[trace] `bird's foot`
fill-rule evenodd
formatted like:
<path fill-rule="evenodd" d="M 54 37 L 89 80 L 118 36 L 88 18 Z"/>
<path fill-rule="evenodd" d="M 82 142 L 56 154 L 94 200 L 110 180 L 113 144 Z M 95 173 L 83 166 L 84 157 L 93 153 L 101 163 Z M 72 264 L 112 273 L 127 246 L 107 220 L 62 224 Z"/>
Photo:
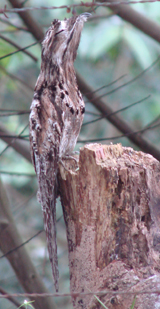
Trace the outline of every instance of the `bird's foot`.
<path fill-rule="evenodd" d="M 73 156 L 75 153 L 76 152 L 69 154 L 62 157 L 59 161 L 67 172 L 68 171 L 70 170 L 65 166 L 64 161 L 65 160 L 74 160 L 72 161 L 76 162 L 76 166 L 78 166 L 78 161 L 79 162 L 78 158 L 77 158 Z M 80 167 L 77 167 L 75 171 L 77 171 L 79 168 Z"/>
<path fill-rule="evenodd" d="M 75 153 L 76 152 L 72 153 L 69 155 L 62 156 L 64 157 L 61 159 L 66 160 L 74 160 L 77 164 L 79 160 L 73 156 Z"/>

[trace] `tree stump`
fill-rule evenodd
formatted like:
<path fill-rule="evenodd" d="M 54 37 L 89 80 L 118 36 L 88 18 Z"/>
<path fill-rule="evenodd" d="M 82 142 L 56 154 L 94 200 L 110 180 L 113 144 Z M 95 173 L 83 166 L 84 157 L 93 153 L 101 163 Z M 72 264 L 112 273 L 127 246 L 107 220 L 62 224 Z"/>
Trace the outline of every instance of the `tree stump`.
<path fill-rule="evenodd" d="M 61 165 L 59 177 L 60 192 L 67 232 L 69 255 L 70 281 L 71 292 L 100 292 L 107 291 L 111 293 L 98 296 L 101 301 L 108 309 L 129 309 L 136 294 L 136 300 L 134 308 L 142 309 L 160 308 L 160 296 L 155 293 L 138 294 L 139 291 L 146 291 L 160 290 L 160 177 L 160 163 L 150 155 L 135 151 L 131 148 L 122 147 L 121 144 L 111 145 L 89 144 L 81 149 L 79 159 L 79 170 L 75 169 L 73 161 L 68 162 L 66 171 Z M 103 308 L 93 294 L 73 297 L 73 308 Z"/>

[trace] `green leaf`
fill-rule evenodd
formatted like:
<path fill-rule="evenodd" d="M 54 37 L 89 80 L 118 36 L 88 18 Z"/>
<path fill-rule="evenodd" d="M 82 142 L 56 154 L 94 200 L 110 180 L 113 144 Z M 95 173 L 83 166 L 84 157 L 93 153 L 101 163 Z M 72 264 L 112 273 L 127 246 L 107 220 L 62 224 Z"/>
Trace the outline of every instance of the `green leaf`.
<path fill-rule="evenodd" d="M 135 304 L 136 300 L 136 296 L 135 296 L 131 306 L 130 309 L 134 309 Z"/>
<path fill-rule="evenodd" d="M 107 307 L 102 303 L 104 302 L 100 302 L 102 301 L 95 295 L 94 296 L 102 306 L 103 307 L 106 309 L 108 309 L 108 307 Z"/>
<path fill-rule="evenodd" d="M 30 301 L 24 300 L 24 302 L 20 307 L 19 305 L 18 309 L 22 307 L 25 307 L 27 309 L 29 307 L 33 309 L 35 308 L 30 304 L 34 302 L 35 301 Z"/>

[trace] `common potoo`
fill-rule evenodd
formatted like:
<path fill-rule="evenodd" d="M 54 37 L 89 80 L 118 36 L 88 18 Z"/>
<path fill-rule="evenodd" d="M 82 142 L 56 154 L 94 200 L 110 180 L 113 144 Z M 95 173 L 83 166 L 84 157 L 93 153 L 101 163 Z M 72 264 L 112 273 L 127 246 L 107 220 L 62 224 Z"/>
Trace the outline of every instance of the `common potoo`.
<path fill-rule="evenodd" d="M 36 83 L 33 100 L 31 105 L 29 123 L 30 121 L 30 140 L 32 160 L 34 165 L 38 180 L 38 196 L 42 209 L 48 249 L 56 290 L 58 291 L 58 276 L 59 278 L 58 266 L 56 236 L 56 201 L 58 185 L 57 182 L 57 175 L 59 163 L 64 157 L 70 155 L 74 148 L 80 131 L 83 119 L 85 108 L 83 99 L 77 85 L 74 67 L 74 62 L 79 44 L 82 29 L 84 23 L 91 14 L 85 13 L 78 16 L 74 16 L 68 19 L 62 21 L 58 20 L 54 20 L 51 26 L 48 30 L 42 43 L 41 70 Z"/>

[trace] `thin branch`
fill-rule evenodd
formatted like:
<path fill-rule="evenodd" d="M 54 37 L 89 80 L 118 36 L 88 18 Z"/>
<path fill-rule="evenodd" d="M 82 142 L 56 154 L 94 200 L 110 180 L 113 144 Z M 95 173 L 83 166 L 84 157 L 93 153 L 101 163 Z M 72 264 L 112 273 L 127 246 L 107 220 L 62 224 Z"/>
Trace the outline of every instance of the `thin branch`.
<path fill-rule="evenodd" d="M 159 2 L 159 0 L 141 0 L 137 1 L 131 0 L 133 1 L 111 1 L 106 3 L 98 2 L 85 2 L 85 3 L 81 1 L 82 2 L 78 4 L 66 5 L 57 6 L 53 6 L 45 7 L 47 6 L 29 7 L 21 7 L 13 9 L 8 9 L 5 7 L 4 9 L 0 9 L 0 14 L 9 13 L 7 12 L 16 13 L 20 13 L 28 11 L 41 10 L 50 10 L 61 9 L 65 9 L 69 11 L 76 8 L 83 7 L 91 8 L 94 10 L 95 7 L 109 7 L 114 5 L 117 6 L 117 4 L 120 5 L 125 5 L 141 3 L 150 3 Z"/>
<path fill-rule="evenodd" d="M 100 91 L 101 90 L 111 86 L 115 84 L 122 79 L 128 75 L 126 74 L 125 74 L 121 76 L 115 80 L 106 85 L 102 86 L 103 87 L 98 88 L 93 92 L 91 93 L 95 93 L 94 94 Z"/>
<path fill-rule="evenodd" d="M 17 205 L 13 205 L 13 207 L 12 214 L 15 216 L 13 217 L 17 216 L 15 217 L 19 216 L 21 210 L 23 210 L 27 203 L 35 196 L 36 196 L 37 191 L 38 190 L 34 191 L 31 195 L 18 205 L 16 204 Z"/>
<path fill-rule="evenodd" d="M 90 17 L 89 20 L 90 21 L 95 21 L 101 19 L 106 19 L 115 15 L 115 14 L 116 13 L 112 12 L 108 14 L 95 15 Z"/>
<path fill-rule="evenodd" d="M 156 23 L 143 15 L 130 7 L 121 3 L 121 6 L 118 0 L 110 0 L 110 3 L 114 3 L 110 5 L 110 8 L 115 14 L 119 16 L 124 20 L 130 23 L 141 31 L 157 41 L 158 42 L 160 42 L 160 28 L 159 24 Z M 104 0 L 99 1 L 104 3 L 102 4 L 104 5 L 105 3 L 103 2 L 107 2 L 106 4 L 106 6 L 108 2 Z M 141 3 L 143 2 L 138 2 Z M 116 4 L 117 2 L 117 6 Z"/>
<path fill-rule="evenodd" d="M 132 135 L 137 135 L 138 133 L 138 135 L 143 133 L 147 131 L 148 130 L 154 129 L 160 126 L 160 123 L 157 124 L 152 126 L 146 127 L 142 129 L 128 133 L 122 135 L 114 136 L 106 138 L 100 138 L 92 139 L 82 140 L 78 140 L 78 143 L 86 143 L 90 142 L 92 143 L 96 142 L 105 141 L 114 140 L 122 138 L 127 137 L 131 139 L 132 137 Z M 157 148 L 156 150 L 158 151 Z"/>
<path fill-rule="evenodd" d="M 11 140 L 14 139 L 14 140 L 19 139 L 24 141 L 28 141 L 29 139 L 28 140 L 29 136 L 30 135 L 25 135 L 21 136 L 10 134 L 12 135 L 6 134 L 0 134 L 0 138 L 3 139 L 5 138 L 9 140 L 10 138 Z M 1 123 L 0 125 L 1 127 Z"/>
<path fill-rule="evenodd" d="M 0 20 L 2 22 L 16 28 L 18 30 L 29 32 L 29 30 L 27 28 L 21 27 L 17 25 L 16 25 L 11 22 L 7 20 L 6 19 L 6 18 L 1 17 Z"/>
<path fill-rule="evenodd" d="M 27 55 L 33 60 L 36 62 L 39 60 L 29 52 L 20 47 L 20 46 L 13 41 L 7 38 L 0 34 L 0 38 L 6 42 L 17 48 L 19 49 L 17 50 L 20 50 Z M 2 56 L 1 58 L 3 59 Z"/>
<path fill-rule="evenodd" d="M 4 59 L 19 52 L 24 51 L 25 53 L 29 53 L 27 52 L 25 52 L 25 50 L 37 44 L 38 44 L 38 42 L 34 42 L 36 43 L 33 43 L 23 48 L 19 48 L 19 49 L 15 51 L 0 57 L 0 60 Z M 32 56 L 33 57 L 30 56 L 33 60 L 37 62 L 38 59 L 36 57 Z M 0 38 L 2 38 L 2 35 L 0 35 Z M 17 43 L 16 45 L 18 46 Z"/>
<path fill-rule="evenodd" d="M 160 56 L 158 56 L 147 68 L 142 71 L 136 76 L 130 80 L 119 86 L 97 97 L 100 99 L 108 95 L 112 95 L 111 94 L 116 92 L 122 88 L 123 88 L 133 83 L 143 76 L 145 74 L 156 65 L 158 64 L 160 60 Z M 94 92 L 95 94 L 95 91 Z"/>
<path fill-rule="evenodd" d="M 8 144 L 9 142 L 9 145 L 12 140 L 12 148 L 14 149 L 30 162 L 31 162 L 30 148 L 28 143 L 27 145 L 26 142 L 26 141 L 13 140 L 15 139 L 14 135 L 7 130 L 6 129 L 0 122 L 0 131 L 1 139 L 7 143 Z"/>
<path fill-rule="evenodd" d="M 94 116 L 98 116 L 98 117 L 102 115 L 99 113 L 91 112 L 86 110 L 85 113 L 86 114 Z"/>
<path fill-rule="evenodd" d="M 11 30 L 1 30 L 1 33 L 9 34 L 7 33 L 11 34 L 16 33 L 20 30 L 16 29 L 11 29 L 13 30 L 9 29 Z"/>
<path fill-rule="evenodd" d="M 29 13 L 29 12 L 24 11 L 26 12 L 19 12 L 19 15 L 26 25 L 31 34 L 32 34 L 37 41 L 41 41 L 43 39 L 44 35 L 42 27 L 35 21 Z M 15 9 L 16 8 L 20 8 L 22 7 L 21 3 L 17 0 L 9 0 L 9 1 Z"/>
<path fill-rule="evenodd" d="M 88 295 L 108 295 L 106 294 L 113 295 L 122 295 L 126 294 L 128 295 L 132 295 L 155 294 L 160 294 L 160 290 L 158 289 L 152 289 L 154 290 L 149 289 L 151 290 L 129 291 L 114 291 L 110 290 L 102 291 L 84 292 L 63 293 L 41 293 L 43 294 L 35 293 L 18 293 L 10 294 L 3 296 L 0 295 L 0 298 L 8 298 L 9 296 L 16 297 L 30 297 L 34 298 L 39 297 L 41 298 L 46 297 L 75 297 L 75 298 L 79 296 L 84 297 Z"/>
<path fill-rule="evenodd" d="M 22 303 L 19 303 L 16 299 L 11 296 L 10 295 L 10 294 L 6 292 L 3 288 L 0 287 L 0 294 L 4 295 L 8 295 L 7 299 L 15 305 L 15 306 L 20 307 L 21 305 L 21 308 L 27 308 L 24 306 L 20 304 Z"/>
<path fill-rule="evenodd" d="M 10 112 L 16 114 L 14 115 L 28 114 L 29 114 L 29 110 L 21 110 L 17 109 L 19 110 L 13 109 L 6 109 L 0 108 L 0 112 Z"/>
<path fill-rule="evenodd" d="M 96 108 L 104 115 L 106 119 L 110 122 L 127 137 L 136 145 L 143 151 L 149 153 L 159 160 L 160 160 L 160 151 L 153 146 L 155 145 L 150 144 L 148 141 L 137 134 L 135 134 L 133 129 L 121 118 L 116 115 L 117 114 L 111 114 L 115 112 L 101 99 L 97 98 L 97 97 L 94 93 L 92 94 L 94 91 L 78 73 L 77 77 L 78 83 L 81 91 Z"/>
<path fill-rule="evenodd" d="M 19 249 L 27 244 L 33 239 L 37 237 L 37 236 L 43 232 L 44 232 L 44 229 L 43 229 L 41 230 L 40 230 L 35 234 L 24 242 L 23 242 L 18 246 L 14 248 L 11 250 L 10 250 L 4 254 L 0 256 L 0 260 L 1 259 L 8 256 L 10 254 Z M 61 221 L 59 220 L 64 216 L 61 216 L 55 221 L 57 222 Z"/>
<path fill-rule="evenodd" d="M 148 96 L 138 101 L 128 105 L 129 106 L 127 106 L 115 111 L 108 115 L 106 115 L 98 116 L 100 117 L 93 120 L 87 122 L 83 124 L 83 126 L 88 125 L 92 123 L 94 123 L 106 117 L 108 118 L 108 116 L 111 116 L 124 111 L 138 104 L 142 103 L 147 100 L 147 99 L 151 97 L 151 95 L 148 95 Z"/>
<path fill-rule="evenodd" d="M 0 256 L 0 260 L 1 259 L 7 256 L 15 251 L 19 249 L 28 243 L 33 239 L 43 232 L 45 230 L 41 230 L 39 231 L 34 235 L 24 242 L 23 242 L 18 246 L 14 248 L 11 250 L 10 250 L 4 254 L 5 255 Z"/>
<path fill-rule="evenodd" d="M 0 174 L 10 175 L 14 176 L 18 176 L 18 177 L 22 176 L 25 177 L 23 176 L 28 177 L 36 177 L 36 174 L 22 173 L 11 172 L 0 170 Z"/>
<path fill-rule="evenodd" d="M 82 6 L 86 7 L 105 6 L 109 6 L 112 10 L 116 14 L 125 20 L 129 22 L 142 31 L 157 41 L 160 42 L 160 26 L 156 23 L 130 7 L 126 5 L 122 5 L 122 3 L 128 4 L 131 3 L 139 3 L 136 1 L 129 2 L 129 1 L 120 2 L 113 0 L 112 0 L 108 3 L 103 3 L 107 1 L 102 0 L 101 2 L 89 2 L 85 3 L 81 2 L 81 4 L 74 4 L 69 6 L 51 7 L 50 8 L 46 7 L 40 7 L 37 9 L 48 9 L 65 8 L 65 9 L 69 8 L 82 7 Z M 15 9 L 12 9 L 16 11 L 16 10 L 24 21 L 28 28 L 37 40 L 44 38 L 43 37 L 43 31 L 41 27 L 34 21 L 27 11 L 27 8 L 21 8 L 21 5 L 18 0 L 9 0 L 12 5 Z M 28 8 L 31 10 L 37 8 Z M 155 1 L 151 0 L 153 1 L 148 1 L 152 3 Z M 39 28 L 40 32 L 37 32 Z M 140 3 L 144 1 L 139 1 Z M 21 11 L 19 10 L 23 10 L 23 12 Z"/>
<path fill-rule="evenodd" d="M 40 294 L 47 292 L 47 290 L 44 285 L 42 281 L 24 247 L 20 246 L 23 242 L 15 224 L 13 216 L 11 212 L 8 198 L 4 186 L 0 180 L 0 236 L 1 234 L 0 241 L 0 248 L 4 255 L 10 252 L 7 257 L 17 276 L 22 286 L 27 293 L 35 292 Z M 56 308 L 54 304 L 51 299 L 45 298 L 44 297 L 43 301 L 37 298 L 34 303 L 34 307 L 37 309 L 42 309 L 46 308 L 51 309 Z M 16 256 L 14 251 L 12 250 L 17 247 L 20 247 L 16 252 Z M 0 295 L 1 296 L 5 298 L 6 295 Z M 8 295 L 11 296 L 13 297 L 13 295 Z"/>
<path fill-rule="evenodd" d="M 9 113 L 4 113 L 0 114 L 0 117 L 6 117 L 18 115 L 22 115 L 29 114 L 29 112 L 16 112 L 12 113 L 8 112 Z"/>
<path fill-rule="evenodd" d="M 0 65 L 0 70 L 2 71 L 8 76 L 15 81 L 15 80 L 19 82 L 30 90 L 33 91 L 34 91 L 34 88 L 28 84 L 23 80 L 21 79 L 17 76 L 7 71 L 4 67 Z"/>
<path fill-rule="evenodd" d="M 156 122 L 160 120 L 160 115 L 157 116 L 157 117 L 148 124 L 145 126 L 145 130 L 151 127 L 156 123 L 158 123 Z M 142 135 L 144 132 L 141 132 Z"/>
<path fill-rule="evenodd" d="M 26 129 L 26 127 L 27 129 L 29 124 L 27 124 L 23 129 L 17 136 L 17 137 L 11 140 L 10 139 L 10 144 L 8 141 L 8 145 L 1 151 L 0 155 L 1 157 L 3 153 L 11 146 L 12 146 L 12 145 L 16 140 L 17 138 L 21 137 L 24 132 Z"/>

